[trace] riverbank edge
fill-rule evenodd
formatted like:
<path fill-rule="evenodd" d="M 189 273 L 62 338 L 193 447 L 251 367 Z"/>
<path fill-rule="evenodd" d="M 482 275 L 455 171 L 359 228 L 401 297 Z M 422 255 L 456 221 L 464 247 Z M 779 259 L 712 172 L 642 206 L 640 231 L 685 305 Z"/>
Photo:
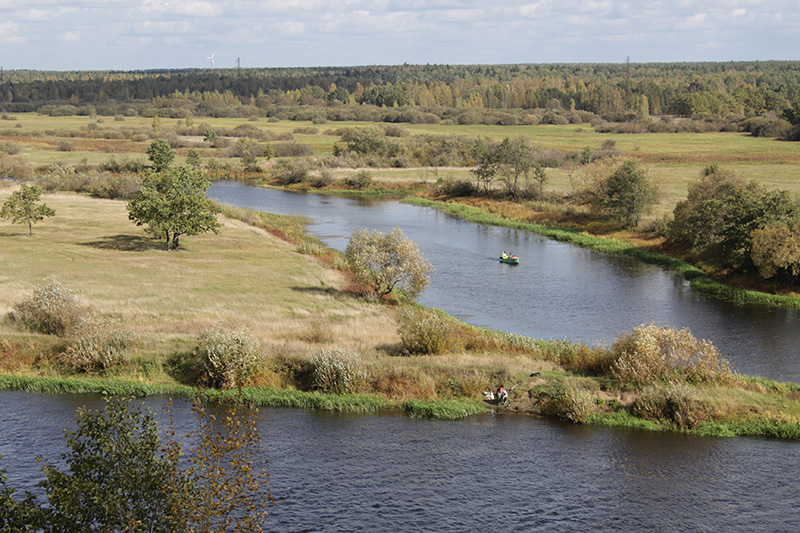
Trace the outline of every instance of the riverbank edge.
<path fill-rule="evenodd" d="M 92 394 L 140 397 L 160 395 L 192 400 L 213 401 L 223 400 L 264 407 L 276 407 L 324 410 L 348 413 L 358 413 L 401 412 L 410 417 L 443 420 L 457 420 L 492 410 L 477 400 L 429 400 L 413 399 L 395 401 L 373 394 L 329 394 L 271 387 L 246 387 L 226 390 L 206 389 L 183 385 L 150 384 L 111 378 L 32 377 L 0 374 L 0 390 L 48 394 Z"/>
<path fill-rule="evenodd" d="M 437 209 L 460 219 L 476 223 L 528 231 L 548 238 L 604 253 L 631 257 L 647 263 L 664 267 L 677 272 L 685 279 L 690 282 L 693 289 L 700 293 L 736 303 L 755 303 L 787 308 L 800 308 L 800 297 L 778 295 L 734 287 L 713 278 L 696 266 L 683 260 L 663 253 L 653 252 L 617 239 L 595 236 L 578 229 L 570 229 L 518 221 L 497 216 L 478 208 L 455 202 L 446 202 L 413 196 L 408 196 L 400 201 L 413 205 Z"/>
<path fill-rule="evenodd" d="M 260 407 L 320 410 L 356 414 L 402 414 L 411 418 L 446 421 L 462 420 L 480 414 L 502 414 L 531 416 L 552 420 L 562 420 L 556 416 L 547 416 L 539 412 L 512 407 L 497 407 L 478 400 L 435 400 L 411 399 L 395 401 L 373 394 L 329 394 L 268 387 L 246 387 L 228 390 L 204 389 L 183 385 L 149 384 L 119 379 L 101 378 L 73 378 L 31 377 L 0 374 L 0 391 L 52 394 L 88 394 L 130 396 L 136 398 L 151 396 L 163 396 L 208 402 L 223 401 Z M 800 440 L 800 425 L 792 420 L 780 420 L 769 417 L 758 417 L 748 420 L 723 421 L 709 420 L 691 428 L 682 428 L 670 423 L 639 418 L 622 409 L 607 413 L 593 413 L 584 424 L 589 426 L 648 431 L 667 431 L 707 437 L 760 437 L 787 440 Z"/>

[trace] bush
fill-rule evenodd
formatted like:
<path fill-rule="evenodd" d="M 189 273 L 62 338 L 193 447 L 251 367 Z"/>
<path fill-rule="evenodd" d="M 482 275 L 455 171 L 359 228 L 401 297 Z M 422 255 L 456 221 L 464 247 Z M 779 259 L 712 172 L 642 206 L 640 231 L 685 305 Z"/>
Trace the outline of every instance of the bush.
<path fill-rule="evenodd" d="M 62 355 L 62 361 L 74 369 L 83 372 L 107 372 L 121 367 L 130 360 L 130 350 L 136 342 L 136 337 L 132 332 L 116 328 L 110 321 L 96 320 L 84 320 L 76 329 L 74 333 L 75 337 Z"/>
<path fill-rule="evenodd" d="M 244 330 L 227 331 L 217 327 L 203 333 L 200 338 L 199 356 L 201 361 L 204 381 L 210 386 L 224 389 L 244 386 L 257 370 L 263 359 L 257 340 Z"/>
<path fill-rule="evenodd" d="M 441 312 L 429 309 L 407 309 L 400 311 L 398 317 L 398 332 L 401 338 L 401 350 L 407 354 L 430 354 L 434 355 L 446 353 L 452 350 L 454 346 L 454 323 Z"/>
<path fill-rule="evenodd" d="M 314 388 L 323 392 L 340 394 L 357 392 L 366 380 L 366 373 L 362 366 L 361 357 L 355 353 L 348 354 L 340 350 L 327 351 L 323 350 L 311 357 L 310 364 L 312 368 Z"/>
<path fill-rule="evenodd" d="M 633 333 L 626 333 L 616 339 L 611 347 L 612 357 L 610 372 L 622 385 L 642 385 L 659 380 L 677 382 L 702 382 L 725 381 L 733 378 L 733 372 L 728 361 L 720 357 L 719 352 L 710 341 L 696 339 L 687 328 L 680 331 L 670 327 L 659 327 L 652 324 L 635 327 Z"/>
<path fill-rule="evenodd" d="M 673 423 L 682 428 L 686 427 L 690 428 L 695 426 L 705 419 L 703 403 L 699 401 L 696 393 L 692 387 L 686 384 L 669 384 L 665 386 L 656 386 L 648 387 L 641 391 L 631 409 L 635 415 L 646 419 L 663 420 Z"/>
<path fill-rule="evenodd" d="M 572 387 L 561 383 L 556 383 L 546 389 L 534 388 L 530 392 L 531 397 L 539 401 L 544 414 L 556 416 L 562 419 L 571 421 L 575 423 L 585 423 L 596 408 L 594 398 L 590 391 L 585 389 Z"/>
<path fill-rule="evenodd" d="M 13 320 L 20 322 L 30 329 L 45 334 L 52 334 L 63 337 L 70 333 L 84 318 L 86 312 L 72 292 L 65 288 L 55 278 L 49 277 L 35 286 L 33 294 L 14 307 L 11 314 Z"/>
<path fill-rule="evenodd" d="M 439 194 L 452 197 L 467 197 L 476 195 L 478 191 L 474 183 L 468 180 L 446 179 L 436 183 L 436 189 Z"/>
<path fill-rule="evenodd" d="M 359 170 L 355 175 L 347 177 L 345 180 L 346 185 L 352 188 L 357 190 L 361 190 L 369 188 L 372 183 L 372 176 L 370 172 L 366 170 Z"/>
<path fill-rule="evenodd" d="M 276 176 L 275 176 L 282 185 L 290 185 L 304 182 L 308 178 L 309 166 L 305 161 L 285 161 L 280 164 L 276 171 Z"/>

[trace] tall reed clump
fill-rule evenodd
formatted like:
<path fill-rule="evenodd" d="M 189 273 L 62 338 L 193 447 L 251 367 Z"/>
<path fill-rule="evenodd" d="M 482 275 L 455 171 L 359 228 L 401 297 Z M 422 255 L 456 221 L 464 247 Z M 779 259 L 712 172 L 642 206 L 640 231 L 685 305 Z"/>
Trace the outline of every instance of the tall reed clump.
<path fill-rule="evenodd" d="M 48 277 L 34 287 L 33 294 L 13 307 L 11 314 L 12 320 L 20 322 L 31 330 L 44 334 L 65 337 L 83 320 L 86 314 L 86 309 L 79 302 L 76 296 L 53 277 Z"/>
<path fill-rule="evenodd" d="M 455 341 L 454 337 L 455 323 L 441 312 L 431 309 L 420 309 L 408 308 L 398 312 L 398 330 L 401 340 L 400 349 L 408 355 L 423 354 L 438 355 L 454 350 Z"/>
<path fill-rule="evenodd" d="M 617 338 L 612 345 L 609 372 L 623 386 L 640 386 L 657 381 L 676 382 L 725 382 L 734 379 L 734 373 L 729 362 L 721 357 L 719 352 L 710 341 L 696 339 L 688 328 L 681 330 L 669 327 L 659 327 L 651 323 L 634 328 L 633 333 L 626 333 Z"/>
<path fill-rule="evenodd" d="M 227 330 L 219 325 L 204 332 L 200 337 L 199 357 L 201 365 L 202 378 L 209 386 L 224 389 L 241 387 L 247 384 L 250 379 L 257 371 L 263 360 L 258 341 L 245 330 Z"/>
<path fill-rule="evenodd" d="M 339 350 L 326 351 L 322 350 L 312 356 L 310 363 L 313 375 L 313 387 L 322 392 L 340 394 L 357 392 L 366 381 L 367 375 L 360 357 L 357 353 L 349 353 Z"/>

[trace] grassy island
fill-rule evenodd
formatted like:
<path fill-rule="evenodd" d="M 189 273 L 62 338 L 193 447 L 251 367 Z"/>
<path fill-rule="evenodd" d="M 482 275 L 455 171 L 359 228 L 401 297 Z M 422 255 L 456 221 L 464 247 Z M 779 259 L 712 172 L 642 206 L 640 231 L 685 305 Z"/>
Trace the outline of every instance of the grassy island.
<path fill-rule="evenodd" d="M 0 225 L 3 267 L 0 286 L 0 389 L 57 393 L 90 392 L 216 397 L 241 395 L 261 405 L 367 412 L 398 409 L 411 416 L 452 419 L 488 411 L 550 416 L 581 423 L 680 431 L 717 436 L 750 435 L 795 439 L 800 437 L 800 386 L 737 375 L 710 345 L 679 331 L 644 325 L 606 347 L 543 341 L 468 326 L 438 311 L 418 307 L 400 298 L 364 299 L 354 288 L 342 257 L 305 236 L 301 219 L 225 209 L 219 233 L 187 238 L 179 251 L 166 251 L 162 242 L 146 238 L 128 220 L 124 202 L 59 192 L 42 196 L 57 216 L 38 225 L 32 238 L 22 226 Z M 47 277 L 52 275 L 96 326 L 90 331 L 76 330 L 59 335 L 30 331 L 17 318 L 19 306 Z M 240 332 L 255 342 L 256 363 L 238 388 L 223 389 L 204 379 L 200 359 L 210 331 Z M 90 342 L 118 346 L 119 358 L 108 365 L 85 365 L 79 358 Z M 656 337 L 689 353 L 685 362 L 664 365 L 650 338 Z M 518 384 L 504 407 L 483 401 L 482 392 L 501 383 Z M 9 183 L 0 188 L 0 204 L 17 188 Z"/>

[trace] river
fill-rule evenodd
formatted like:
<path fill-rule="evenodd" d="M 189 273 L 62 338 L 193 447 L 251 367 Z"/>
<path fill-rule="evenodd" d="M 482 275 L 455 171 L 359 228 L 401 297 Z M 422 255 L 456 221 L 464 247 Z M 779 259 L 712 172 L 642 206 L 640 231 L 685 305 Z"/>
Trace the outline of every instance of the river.
<path fill-rule="evenodd" d="M 505 531 L 800 531 L 800 499 L 795 488 L 800 449 L 796 443 L 752 438 L 725 439 L 580 426 L 516 415 L 483 415 L 456 422 L 415 420 L 397 415 L 359 415 L 284 409 L 263 409 L 258 422 L 264 440 L 258 464 L 268 461 L 269 487 L 275 500 L 265 526 L 267 531 L 294 532 L 406 531 L 467 532 L 498 529 Z M 0 391 L 3 427 L 0 437 L 1 465 L 9 469 L 9 484 L 20 490 L 37 490 L 34 484 L 43 477 L 34 457 L 41 455 L 52 465 L 67 450 L 63 429 L 74 430 L 73 412 L 79 405 L 102 406 L 100 397 L 84 395 L 54 396 Z M 180 432 L 191 427 L 193 418 L 185 402 L 176 402 L 173 412 Z M 145 401 L 159 417 L 166 399 L 153 396 Z"/>
<path fill-rule="evenodd" d="M 567 339 L 590 343 L 610 343 L 620 333 L 647 322 L 690 329 L 696 337 L 712 341 L 740 372 L 782 381 L 800 382 L 800 310 L 774 308 L 767 305 L 730 303 L 696 293 L 680 275 L 657 266 L 646 264 L 631 258 L 607 255 L 541 237 L 528 232 L 465 222 L 436 210 L 390 201 L 334 197 L 257 188 L 234 182 L 215 182 L 207 194 L 234 206 L 274 213 L 309 216 L 314 222 L 309 230 L 328 245 L 343 252 L 352 232 L 359 226 L 386 232 L 398 225 L 437 269 L 420 300 L 424 305 L 440 308 L 471 324 L 544 339 Z M 522 259 L 519 266 L 501 264 L 496 258 L 503 250 L 517 254 Z"/>

